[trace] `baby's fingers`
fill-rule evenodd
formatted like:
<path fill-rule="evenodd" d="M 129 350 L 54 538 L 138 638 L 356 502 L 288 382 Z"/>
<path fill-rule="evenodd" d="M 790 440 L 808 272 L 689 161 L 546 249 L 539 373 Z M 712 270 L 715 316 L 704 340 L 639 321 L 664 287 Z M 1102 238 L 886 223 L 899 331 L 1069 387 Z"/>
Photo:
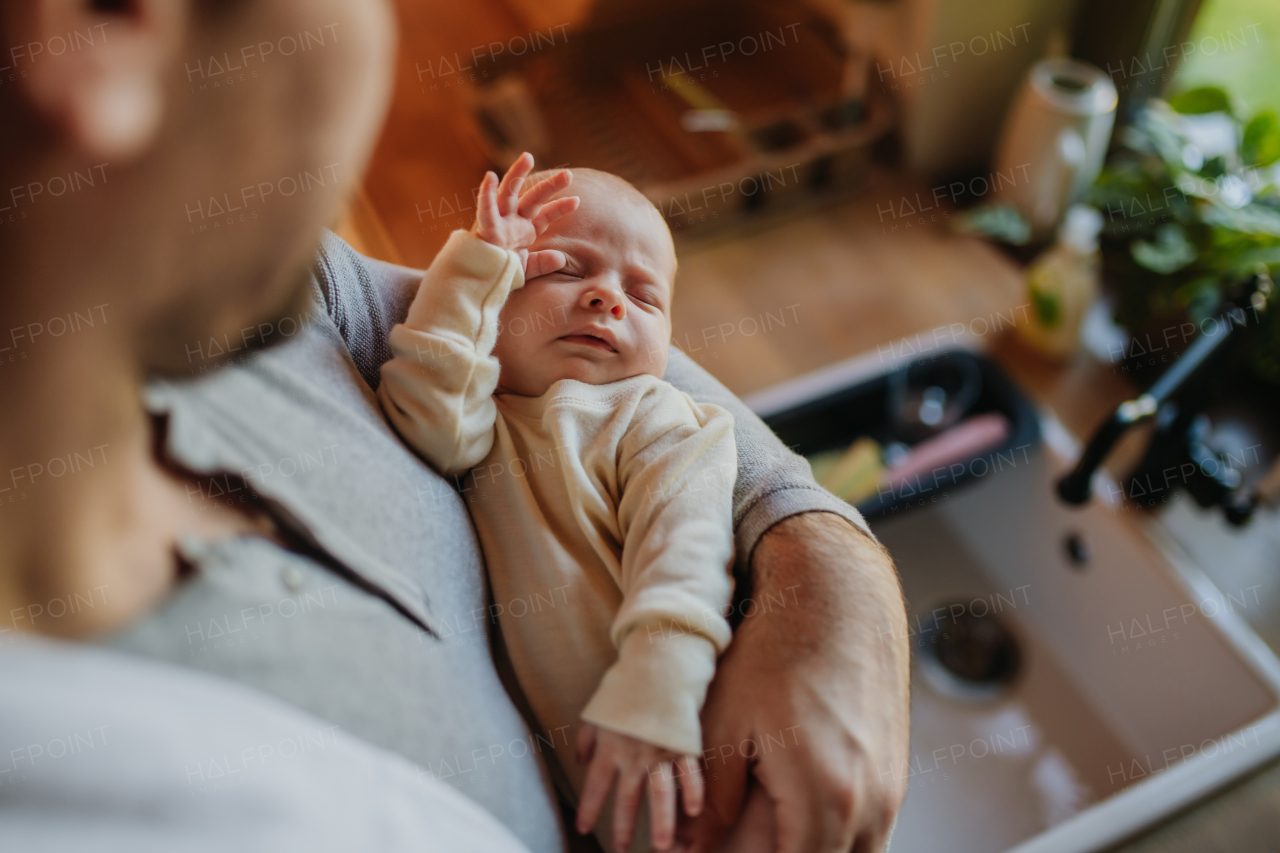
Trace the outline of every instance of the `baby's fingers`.
<path fill-rule="evenodd" d="M 643 768 L 636 772 L 624 772 L 620 774 L 615 798 L 612 831 L 613 846 L 618 853 L 625 853 L 629 848 L 633 837 L 637 814 L 644 789 L 645 776 L 646 772 Z"/>
<path fill-rule="evenodd" d="M 554 200 L 541 207 L 540 211 L 532 221 L 536 233 L 540 235 L 556 220 L 572 212 L 578 208 L 580 199 L 577 195 Z"/>
<path fill-rule="evenodd" d="M 566 265 L 566 258 L 563 252 L 556 250 L 540 250 L 528 254 L 525 267 L 525 281 L 561 270 Z"/>
<path fill-rule="evenodd" d="M 562 170 L 531 186 L 526 189 L 520 197 L 518 211 L 521 216 L 530 219 L 535 218 L 541 205 L 557 193 L 568 187 L 572 180 L 571 173 L 567 170 Z"/>
<path fill-rule="evenodd" d="M 677 759 L 678 775 L 681 787 L 683 805 L 685 814 L 690 817 L 697 817 L 702 811 L 705 799 L 705 784 L 698 757 L 690 755 L 684 755 Z"/>
<path fill-rule="evenodd" d="M 597 756 L 590 763 L 579 804 L 576 822 L 576 827 L 579 833 L 589 833 L 597 822 L 605 800 L 613 783 L 616 769 L 614 763 L 602 759 Z"/>
<path fill-rule="evenodd" d="M 668 850 L 673 842 L 676 813 L 676 785 L 674 767 L 671 761 L 664 761 L 650 768 L 648 772 L 648 790 L 651 830 L 651 840 L 653 847 L 659 850 Z"/>
<path fill-rule="evenodd" d="M 503 178 L 498 191 L 499 201 L 499 208 L 503 215 L 510 215 L 516 213 L 519 201 L 519 192 L 525 178 L 532 170 L 534 161 L 531 154 L 525 152 L 511 166 Z"/>
<path fill-rule="evenodd" d="M 500 218 L 496 202 L 496 189 L 498 182 L 496 174 L 490 171 L 485 173 L 478 191 L 477 200 L 477 229 L 481 236 L 487 239 L 492 236 L 495 225 Z"/>

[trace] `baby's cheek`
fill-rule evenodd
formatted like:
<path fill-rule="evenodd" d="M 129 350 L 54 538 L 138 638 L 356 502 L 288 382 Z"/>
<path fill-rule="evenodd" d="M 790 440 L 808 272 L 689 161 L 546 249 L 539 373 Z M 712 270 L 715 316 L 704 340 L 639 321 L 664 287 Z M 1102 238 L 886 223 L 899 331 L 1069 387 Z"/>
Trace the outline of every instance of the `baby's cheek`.
<path fill-rule="evenodd" d="M 500 329 L 494 350 L 494 354 L 504 365 L 513 364 L 520 358 L 523 350 L 526 336 L 513 333 L 508 325 L 504 323 Z"/>
<path fill-rule="evenodd" d="M 670 349 L 670 340 L 671 336 L 670 325 L 664 327 L 651 329 L 642 337 L 639 355 L 641 359 L 645 364 L 646 371 L 660 377 L 665 373 L 665 369 Z"/>

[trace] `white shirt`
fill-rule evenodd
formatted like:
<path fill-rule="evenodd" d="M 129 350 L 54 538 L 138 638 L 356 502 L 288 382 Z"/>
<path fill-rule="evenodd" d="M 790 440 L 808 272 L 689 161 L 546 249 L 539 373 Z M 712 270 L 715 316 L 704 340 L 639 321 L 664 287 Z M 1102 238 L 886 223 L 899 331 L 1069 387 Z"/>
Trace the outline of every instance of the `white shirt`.
<path fill-rule="evenodd" d="M 340 728 L 235 683 L 184 668 L 160 664 L 101 649 L 10 635 L 0 652 L 0 837 L 6 850 L 170 852 L 175 851 L 441 851 L 445 853 L 528 853 L 506 828 L 475 803 L 406 760 L 346 735 Z"/>

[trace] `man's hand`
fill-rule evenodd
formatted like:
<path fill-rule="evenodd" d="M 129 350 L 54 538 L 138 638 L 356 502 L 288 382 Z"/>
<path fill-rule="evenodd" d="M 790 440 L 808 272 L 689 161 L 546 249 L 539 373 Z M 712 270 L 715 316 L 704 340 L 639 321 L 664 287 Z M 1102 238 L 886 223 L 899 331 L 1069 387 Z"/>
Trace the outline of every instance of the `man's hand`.
<path fill-rule="evenodd" d="M 522 184 L 532 170 L 534 162 L 532 155 L 525 151 L 512 165 L 499 183 L 496 173 L 486 172 L 479 189 L 477 200 L 477 219 L 472 231 L 482 239 L 497 247 L 518 252 L 524 262 L 526 280 L 564 268 L 566 257 L 556 249 L 529 253 L 529 248 L 551 223 L 576 209 L 579 203 L 579 196 L 566 197 L 547 202 L 549 198 L 569 186 L 572 176 L 568 170 L 561 170 L 521 194 Z"/>
<path fill-rule="evenodd" d="M 748 793 L 749 771 L 754 774 L 750 805 L 742 820 L 755 829 L 732 834 L 729 848 L 778 850 L 782 853 L 869 853 L 882 850 L 906 791 L 904 767 L 909 746 L 909 659 L 904 604 L 890 558 L 874 541 L 833 513 L 807 513 L 780 522 L 762 538 L 752 557 L 753 603 L 718 668 L 703 714 L 707 799 L 703 815 L 681 825 L 678 849 L 714 853 L 738 820 Z M 777 841 L 759 838 L 772 822 Z"/>
<path fill-rule="evenodd" d="M 697 816 L 703 807 L 703 780 L 698 758 L 694 756 L 680 756 L 662 748 L 615 731 L 587 723 L 579 731 L 575 745 L 578 762 L 589 766 L 578 810 L 576 828 L 581 833 L 589 833 L 595 825 L 608 794 L 616 779 L 617 786 L 612 827 L 613 848 L 620 853 L 630 848 L 641 798 L 647 789 L 650 811 L 650 841 L 657 850 L 668 850 L 673 842 L 676 813 L 676 792 L 678 780 L 686 815 Z"/>

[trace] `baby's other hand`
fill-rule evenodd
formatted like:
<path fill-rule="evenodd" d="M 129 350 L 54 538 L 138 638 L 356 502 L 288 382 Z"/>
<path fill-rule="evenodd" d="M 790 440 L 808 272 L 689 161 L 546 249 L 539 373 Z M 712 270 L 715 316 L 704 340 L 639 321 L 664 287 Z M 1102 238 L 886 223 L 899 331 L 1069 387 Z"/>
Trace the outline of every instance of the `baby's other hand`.
<path fill-rule="evenodd" d="M 678 755 L 666 749 L 611 730 L 585 723 L 577 734 L 577 762 L 589 765 L 577 815 L 576 828 L 581 833 L 590 832 L 596 823 L 606 798 L 616 778 L 617 782 L 612 829 L 612 842 L 616 851 L 624 853 L 631 843 L 643 788 L 647 784 L 650 808 L 651 838 L 654 849 L 667 850 L 673 845 L 676 814 L 676 787 L 679 782 L 685 813 L 691 817 L 698 815 L 703 808 L 704 782 L 698 758 L 691 755 Z"/>
<path fill-rule="evenodd" d="M 477 199 L 477 216 L 473 232 L 483 240 L 501 248 L 519 252 L 524 263 L 526 280 L 562 269 L 566 262 L 564 254 L 558 250 L 528 251 L 537 238 L 557 219 L 575 210 L 580 202 L 578 196 L 567 197 L 548 202 L 549 198 L 567 187 L 573 178 L 568 170 L 562 170 L 521 193 L 523 182 L 533 169 L 533 156 L 526 151 L 514 162 L 500 183 L 495 173 L 487 172 L 482 180 Z"/>

